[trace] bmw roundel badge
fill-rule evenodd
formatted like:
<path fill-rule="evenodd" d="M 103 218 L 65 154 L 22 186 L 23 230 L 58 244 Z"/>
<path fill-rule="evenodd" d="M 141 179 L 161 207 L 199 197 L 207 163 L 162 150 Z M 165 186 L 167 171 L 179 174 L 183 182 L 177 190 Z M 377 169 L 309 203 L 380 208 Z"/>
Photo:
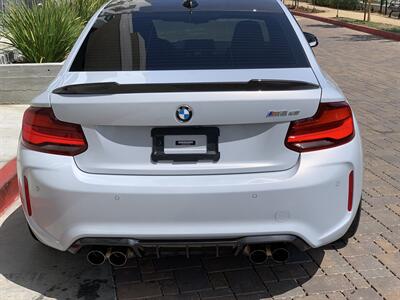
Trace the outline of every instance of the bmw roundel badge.
<path fill-rule="evenodd" d="M 189 122 L 191 119 L 193 114 L 192 109 L 190 106 L 186 105 L 182 105 L 178 107 L 176 111 L 176 117 L 179 122 L 184 123 Z"/>

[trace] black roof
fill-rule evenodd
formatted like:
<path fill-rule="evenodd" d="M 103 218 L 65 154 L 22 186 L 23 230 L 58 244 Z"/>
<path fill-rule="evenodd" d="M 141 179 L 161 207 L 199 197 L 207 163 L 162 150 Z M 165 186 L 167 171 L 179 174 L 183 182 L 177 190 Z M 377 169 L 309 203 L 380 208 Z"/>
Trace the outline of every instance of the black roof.
<path fill-rule="evenodd" d="M 255 11 L 282 12 L 282 11 L 277 2 L 278 0 L 192 0 L 192 12 L 201 11 Z M 120 13 L 141 12 L 162 12 L 173 11 L 177 12 L 182 11 L 190 11 L 189 5 L 184 5 L 184 3 L 190 1 L 180 0 L 113 0 L 106 6 L 105 11 L 116 14 Z"/>

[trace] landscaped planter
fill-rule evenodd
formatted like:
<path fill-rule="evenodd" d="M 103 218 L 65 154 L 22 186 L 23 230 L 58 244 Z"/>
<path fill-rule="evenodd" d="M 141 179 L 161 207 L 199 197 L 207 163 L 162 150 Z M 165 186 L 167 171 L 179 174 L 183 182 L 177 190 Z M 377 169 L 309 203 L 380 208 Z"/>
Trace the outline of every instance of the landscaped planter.
<path fill-rule="evenodd" d="M 27 104 L 36 96 L 42 92 L 55 77 L 61 68 L 63 63 L 47 63 L 45 64 L 10 64 L 0 65 L 0 104 Z"/>

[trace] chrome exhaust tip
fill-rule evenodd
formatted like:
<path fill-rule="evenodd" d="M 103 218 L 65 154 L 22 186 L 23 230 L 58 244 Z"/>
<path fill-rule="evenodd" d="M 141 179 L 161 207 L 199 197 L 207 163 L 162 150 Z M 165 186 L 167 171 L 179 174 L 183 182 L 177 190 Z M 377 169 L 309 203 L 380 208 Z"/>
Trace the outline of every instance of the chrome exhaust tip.
<path fill-rule="evenodd" d="M 254 264 L 263 264 L 267 262 L 268 258 L 266 251 L 259 249 L 260 250 L 255 250 L 251 252 L 250 251 L 249 260 Z"/>
<path fill-rule="evenodd" d="M 289 252 L 287 248 L 283 246 L 277 246 L 279 247 L 274 247 L 271 252 L 271 254 L 272 258 L 275 262 L 282 263 L 286 262 L 289 258 Z"/>
<path fill-rule="evenodd" d="M 104 264 L 105 260 L 106 262 L 106 257 L 104 253 L 100 250 L 96 249 L 89 251 L 86 257 L 88 262 L 92 265 L 97 266 Z"/>
<path fill-rule="evenodd" d="M 135 248 L 125 247 L 118 247 L 120 248 L 113 249 L 109 249 L 106 255 L 106 257 L 112 266 L 117 267 L 122 267 L 127 263 L 128 259 L 133 257 L 138 253 L 140 254 L 139 250 Z M 142 256 L 137 256 L 140 257 Z"/>
<path fill-rule="evenodd" d="M 127 262 L 128 258 L 126 254 L 124 252 L 120 251 L 113 251 L 109 254 L 108 259 L 110 263 L 110 264 L 116 267 L 120 267 L 124 266 Z"/>
<path fill-rule="evenodd" d="M 247 245 L 245 248 L 243 253 L 248 256 L 251 263 L 253 264 L 257 264 L 257 265 L 266 263 L 268 259 L 268 247 L 265 245 Z"/>

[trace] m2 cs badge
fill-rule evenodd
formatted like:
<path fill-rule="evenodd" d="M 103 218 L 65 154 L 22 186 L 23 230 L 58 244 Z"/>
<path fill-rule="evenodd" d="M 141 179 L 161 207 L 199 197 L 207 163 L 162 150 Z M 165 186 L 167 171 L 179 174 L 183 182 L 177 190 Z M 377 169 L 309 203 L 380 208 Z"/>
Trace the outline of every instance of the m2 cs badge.
<path fill-rule="evenodd" d="M 269 111 L 266 116 L 267 118 L 276 117 L 284 117 L 293 116 L 297 116 L 301 113 L 300 112 L 299 110 L 295 110 L 293 111 Z"/>

